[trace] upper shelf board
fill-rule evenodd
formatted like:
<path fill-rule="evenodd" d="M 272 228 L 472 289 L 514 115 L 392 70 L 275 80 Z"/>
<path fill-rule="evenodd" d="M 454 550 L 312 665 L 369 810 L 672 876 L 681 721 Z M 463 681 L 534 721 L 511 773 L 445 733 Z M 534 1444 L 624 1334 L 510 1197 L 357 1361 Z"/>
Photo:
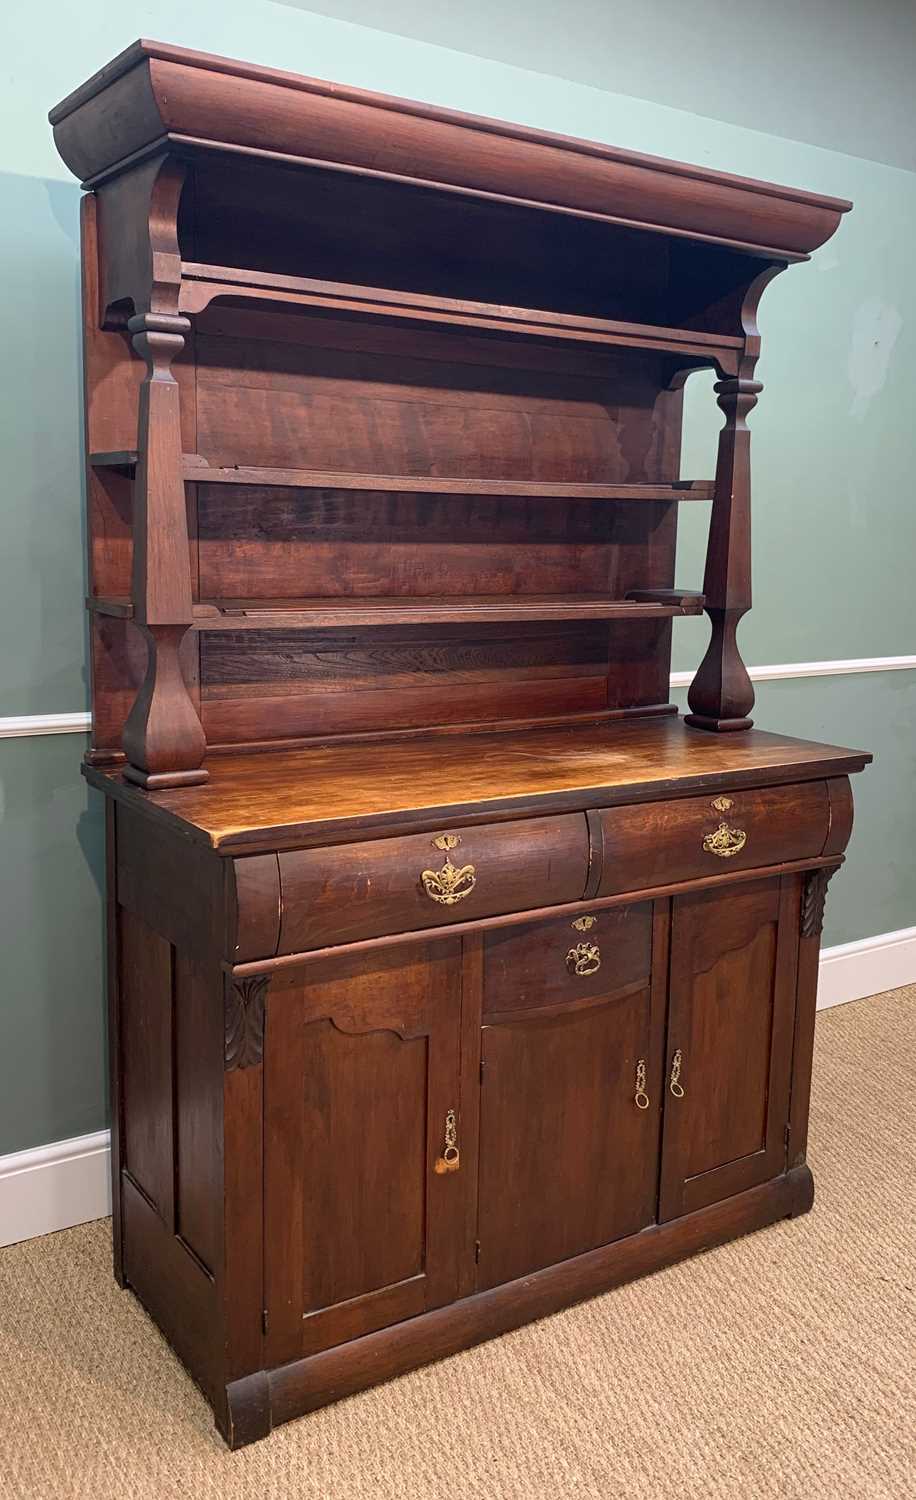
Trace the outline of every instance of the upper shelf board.
<path fill-rule="evenodd" d="M 218 149 L 400 181 L 731 245 L 761 255 L 789 260 L 803 258 L 830 237 L 850 202 L 642 154 L 146 40 L 138 40 L 55 107 L 49 115 L 60 155 L 87 188 L 134 163 L 140 155 L 167 147 L 184 155 Z"/>
<path fill-rule="evenodd" d="M 462 299 L 182 261 L 181 311 L 199 314 L 215 298 L 231 296 L 283 302 L 364 317 L 390 317 L 521 335 L 692 355 L 709 360 L 743 348 L 743 336 L 570 314 Z"/>
<path fill-rule="evenodd" d="M 193 628 L 199 632 L 253 630 L 326 629 L 419 624 L 544 622 L 564 620 L 638 620 L 671 618 L 701 614 L 704 603 L 703 594 L 677 590 L 635 591 L 624 600 L 592 595 L 541 595 L 426 597 L 346 597 L 296 600 L 240 599 L 200 602 L 193 605 Z M 89 598 L 86 607 L 98 614 L 131 619 L 135 611 L 129 599 Z"/>
<path fill-rule="evenodd" d="M 711 500 L 714 487 L 713 481 L 676 480 L 670 483 L 610 483 L 418 475 L 403 475 L 240 466 L 212 468 L 196 454 L 184 454 L 183 471 L 184 481 L 206 484 L 214 483 L 266 487 L 340 490 L 366 492 L 444 494 L 580 500 L 625 500 L 630 501 Z M 133 476 L 138 456 L 135 450 L 90 453 L 92 468 L 113 470 Z"/>

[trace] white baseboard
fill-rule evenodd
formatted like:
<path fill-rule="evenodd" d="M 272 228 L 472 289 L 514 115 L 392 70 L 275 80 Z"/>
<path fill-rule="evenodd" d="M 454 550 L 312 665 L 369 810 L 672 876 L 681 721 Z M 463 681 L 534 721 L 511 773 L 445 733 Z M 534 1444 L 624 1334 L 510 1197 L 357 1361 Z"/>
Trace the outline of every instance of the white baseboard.
<path fill-rule="evenodd" d="M 101 1131 L 0 1157 L 0 1247 L 104 1217 L 112 1212 L 109 1167 L 109 1131 Z"/>
<path fill-rule="evenodd" d="M 0 1246 L 43 1235 L 106 1216 L 111 1210 L 108 1131 L 46 1145 L 0 1158 Z M 916 926 L 825 949 L 821 953 L 817 1005 L 820 1010 L 916 982 Z"/>
<path fill-rule="evenodd" d="M 823 949 L 820 958 L 817 1006 L 822 1009 L 870 996 L 916 982 L 916 926 Z"/>

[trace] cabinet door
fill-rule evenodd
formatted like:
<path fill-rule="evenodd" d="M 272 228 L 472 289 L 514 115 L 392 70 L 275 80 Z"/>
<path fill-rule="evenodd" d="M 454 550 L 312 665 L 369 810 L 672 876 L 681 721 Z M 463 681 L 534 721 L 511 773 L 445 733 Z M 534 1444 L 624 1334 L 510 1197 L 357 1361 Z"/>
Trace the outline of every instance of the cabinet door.
<path fill-rule="evenodd" d="M 453 1110 L 459 1151 L 462 1133 L 458 1091 L 460 956 L 458 940 L 442 941 L 313 963 L 292 978 L 274 979 L 268 999 L 265 1053 L 265 1262 L 268 1362 L 274 1364 L 301 1357 L 448 1302 L 456 1296 L 463 1186 L 468 1170 L 441 1171 L 447 1116 Z"/>
<path fill-rule="evenodd" d="M 493 1021 L 483 1027 L 478 1218 L 478 1289 L 489 1288 L 631 1234 L 654 1220 L 656 1206 L 662 1048 L 663 963 L 660 983 L 650 986 L 645 961 L 641 985 L 623 985 L 615 994 L 612 962 L 607 960 L 604 992 L 574 999 L 564 1008 L 554 1002 L 544 1014 L 534 991 L 531 1009 L 512 1009 L 503 996 Z M 645 1095 L 636 1100 L 639 1062 L 646 1066 Z"/>
<path fill-rule="evenodd" d="M 673 900 L 667 1063 L 659 1219 L 664 1220 L 698 1209 L 776 1176 L 785 1168 L 798 938 L 799 901 L 797 876 L 738 885 L 731 890 L 687 895 Z"/>

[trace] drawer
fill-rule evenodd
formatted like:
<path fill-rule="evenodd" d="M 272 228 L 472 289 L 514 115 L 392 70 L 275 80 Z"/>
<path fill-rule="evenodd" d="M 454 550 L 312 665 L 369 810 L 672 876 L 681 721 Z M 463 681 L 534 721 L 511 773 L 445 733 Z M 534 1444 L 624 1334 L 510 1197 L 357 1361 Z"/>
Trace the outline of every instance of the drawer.
<path fill-rule="evenodd" d="M 491 1020 L 511 1018 L 514 1013 L 557 1009 L 620 992 L 642 988 L 648 985 L 651 961 L 652 903 L 645 902 L 572 917 L 555 918 L 494 930 L 486 934 L 484 946 L 484 1015 Z"/>
<path fill-rule="evenodd" d="M 589 844 L 585 814 L 567 815 L 469 827 L 451 826 L 436 832 L 279 854 L 281 913 L 279 953 L 287 953 L 577 900 L 583 896 L 588 872 Z"/>
<path fill-rule="evenodd" d="M 597 816 L 600 847 L 594 856 L 601 873 L 597 889 L 589 894 L 602 896 L 818 856 L 824 851 L 830 829 L 831 813 L 827 782 L 818 781 L 789 786 L 745 790 L 602 810 Z"/>

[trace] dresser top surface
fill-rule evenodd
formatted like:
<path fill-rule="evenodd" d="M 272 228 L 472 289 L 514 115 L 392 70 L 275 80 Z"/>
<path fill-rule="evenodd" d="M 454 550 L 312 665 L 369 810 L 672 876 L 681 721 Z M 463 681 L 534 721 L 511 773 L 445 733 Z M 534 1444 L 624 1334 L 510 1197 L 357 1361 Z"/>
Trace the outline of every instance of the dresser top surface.
<path fill-rule="evenodd" d="M 453 735 L 267 751 L 263 753 L 211 755 L 207 763 L 211 780 L 202 786 L 147 793 L 126 783 L 118 770 L 86 767 L 88 781 L 228 855 L 337 840 L 364 830 L 406 831 L 441 821 L 497 819 L 656 799 L 719 787 L 781 783 L 860 771 L 872 758 L 868 752 L 795 739 L 758 730 L 719 735 L 689 728 L 680 717 L 666 716 L 607 726 L 508 733 Z"/>

